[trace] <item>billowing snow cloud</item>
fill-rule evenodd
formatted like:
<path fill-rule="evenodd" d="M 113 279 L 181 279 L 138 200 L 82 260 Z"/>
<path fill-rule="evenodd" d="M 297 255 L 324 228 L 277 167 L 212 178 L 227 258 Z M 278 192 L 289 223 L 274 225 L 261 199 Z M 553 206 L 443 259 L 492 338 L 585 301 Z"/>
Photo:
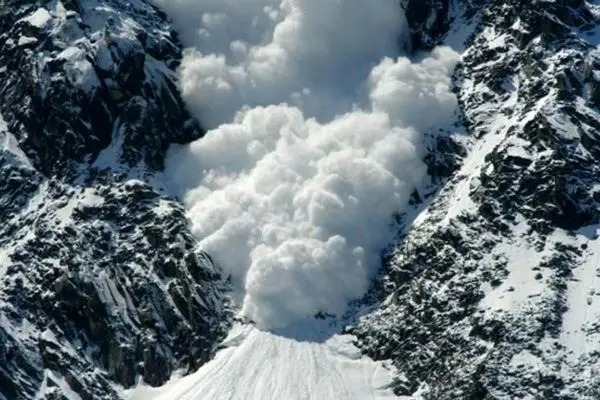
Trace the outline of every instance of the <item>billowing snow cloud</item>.
<path fill-rule="evenodd" d="M 349 301 L 363 295 L 379 265 L 380 253 L 394 235 L 393 216 L 405 208 L 410 194 L 424 179 L 427 171 L 422 161 L 421 133 L 447 122 L 456 108 L 456 99 L 450 90 L 450 76 L 458 60 L 457 53 L 441 47 L 417 63 L 399 55 L 406 23 L 396 0 L 369 2 L 362 0 L 158 0 L 177 22 L 187 47 L 181 70 L 181 89 L 189 107 L 211 129 L 203 139 L 171 150 L 167 173 L 181 190 L 200 244 L 231 276 L 244 314 L 265 329 L 280 326 L 320 311 L 335 313 L 342 312 Z"/>
<path fill-rule="evenodd" d="M 404 31 L 405 21 L 397 0 L 267 0 L 161 0 L 162 5 L 181 23 L 184 41 L 194 46 L 186 52 L 182 68 L 182 90 L 191 108 L 197 111 L 203 122 L 212 126 L 229 121 L 241 107 L 274 104 L 284 101 L 320 118 L 329 118 L 348 109 L 356 100 L 361 83 L 382 56 L 397 56 Z"/>

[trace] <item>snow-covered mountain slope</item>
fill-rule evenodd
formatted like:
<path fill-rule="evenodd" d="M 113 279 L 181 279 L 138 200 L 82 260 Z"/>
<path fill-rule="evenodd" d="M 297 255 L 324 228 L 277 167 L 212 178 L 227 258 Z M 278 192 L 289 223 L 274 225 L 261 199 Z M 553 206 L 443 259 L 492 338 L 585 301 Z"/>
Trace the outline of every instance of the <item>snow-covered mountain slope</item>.
<path fill-rule="evenodd" d="M 234 400 L 259 399 L 337 399 L 342 400 L 397 399 L 392 390 L 394 376 L 393 369 L 383 363 L 377 363 L 366 357 L 352 343 L 354 337 L 350 335 L 332 335 L 336 328 L 327 327 L 328 321 L 310 321 L 282 331 L 268 332 L 258 330 L 251 326 L 235 325 L 221 346 L 225 349 L 219 351 L 214 359 L 203 366 L 195 373 L 185 377 L 176 379 L 159 388 L 141 386 L 129 391 L 125 397 L 129 400 L 153 399 L 162 400 L 229 399 Z"/>
<path fill-rule="evenodd" d="M 467 2 L 439 2 L 445 6 L 422 10 L 422 22 L 412 21 L 417 34 L 426 36 L 425 44 L 445 39 L 451 42 L 458 30 L 472 25 L 475 29 L 455 77 L 469 138 L 463 163 L 432 197 L 427 198 L 417 218 L 406 215 L 406 232 L 390 256 L 380 289 L 385 299 L 378 310 L 365 318 L 351 331 L 358 335 L 361 347 L 375 358 L 392 359 L 406 380 L 396 388 L 398 393 L 409 394 L 420 387 L 426 399 L 499 399 L 507 398 L 594 399 L 600 396 L 597 377 L 599 344 L 597 331 L 598 247 L 599 210 L 598 183 L 598 111 L 596 97 L 598 7 L 594 2 L 574 1 L 485 1 L 476 6 Z M 443 18 L 460 24 L 430 24 Z M 440 29 L 450 30 L 446 37 Z"/>
<path fill-rule="evenodd" d="M 257 1 L 157 0 L 168 16 L 148 0 L 112 1 L 80 0 L 0 1 L 0 282 L 0 399 L 118 399 L 327 398 L 496 399 L 600 399 L 598 375 L 600 266 L 599 67 L 600 3 L 590 0 L 403 0 L 372 1 Z M 351 324 L 342 329 L 323 328 L 334 317 L 284 326 L 316 311 L 342 313 Z M 211 132 L 181 152 L 172 152 L 167 176 L 162 173 L 169 144 L 193 142 L 204 133 L 183 102 Z M 222 343 L 232 323 L 231 288 L 243 315 L 262 323 L 261 328 L 236 323 Z M 378 273 L 379 254 L 395 236 L 385 218 L 396 211 L 402 226 Z M 450 83 L 456 56 L 436 56 L 432 49 L 445 43 L 461 56 Z M 340 151 L 372 169 L 361 169 L 334 156 Z M 174 25 L 193 49 L 182 53 Z M 283 189 L 270 196 L 273 181 Z M 175 185 L 183 204 L 171 196 Z M 434 93 L 422 103 L 418 93 Z M 322 237 L 338 234 L 331 244 Z"/>
<path fill-rule="evenodd" d="M 209 357 L 214 344 L 224 331 L 226 304 L 221 298 L 222 286 L 220 275 L 206 255 L 197 252 L 183 208 L 167 194 L 157 169 L 161 168 L 168 143 L 186 141 L 201 135 L 198 126 L 189 116 L 178 94 L 174 69 L 181 55 L 177 39 L 163 13 L 144 1 L 114 2 L 82 1 L 0 1 L 0 175 L 0 399 L 115 399 L 118 385 L 130 386 L 138 374 L 154 386 L 166 381 L 174 369 L 194 369 Z"/>

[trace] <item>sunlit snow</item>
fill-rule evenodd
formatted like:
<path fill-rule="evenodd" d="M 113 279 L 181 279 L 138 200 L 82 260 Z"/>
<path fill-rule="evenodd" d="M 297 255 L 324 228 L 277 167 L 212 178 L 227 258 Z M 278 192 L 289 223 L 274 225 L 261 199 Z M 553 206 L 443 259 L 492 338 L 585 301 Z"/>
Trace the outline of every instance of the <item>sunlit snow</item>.
<path fill-rule="evenodd" d="M 188 47 L 180 69 L 182 93 L 190 108 L 210 130 L 203 139 L 171 151 L 166 171 L 183 197 L 202 249 L 208 252 L 231 277 L 243 315 L 265 329 L 282 326 L 318 312 L 343 313 L 348 302 L 364 294 L 379 266 L 380 253 L 394 236 L 394 214 L 403 211 L 412 192 L 426 177 L 422 145 L 422 133 L 448 122 L 458 104 L 452 91 L 450 77 L 459 56 L 448 48 L 440 48 L 414 61 L 401 55 L 406 23 L 396 0 L 368 2 L 354 0 L 240 1 L 160 0 L 160 4 L 172 15 Z"/>
<path fill-rule="evenodd" d="M 149 388 L 142 382 L 128 392 L 129 399 L 379 399 L 392 398 L 393 370 L 360 354 L 349 336 L 336 334 L 337 329 L 323 331 L 312 316 L 319 312 L 340 315 L 349 303 L 365 294 L 379 267 L 381 253 L 396 235 L 395 216 L 405 210 L 411 193 L 427 179 L 422 134 L 449 125 L 458 103 L 451 89 L 451 76 L 460 56 L 446 46 L 410 59 L 403 55 L 407 41 L 406 21 L 398 1 L 324 0 L 156 0 L 174 20 L 187 47 L 180 69 L 180 87 L 187 105 L 209 131 L 195 143 L 170 149 L 165 172 L 185 204 L 201 249 L 207 252 L 231 279 L 239 313 L 253 324 L 234 328 L 217 356 L 192 375 L 174 379 L 162 388 Z"/>
<path fill-rule="evenodd" d="M 125 393 L 126 400 L 180 400 L 221 399 L 238 400 L 261 399 L 361 400 L 370 399 L 376 400 L 397 399 L 391 388 L 393 373 L 383 365 L 360 355 L 360 351 L 351 344 L 352 336 L 334 336 L 322 341 L 320 330 L 303 330 L 304 338 L 287 337 L 281 333 L 275 334 L 258 330 L 250 326 L 236 326 L 225 341 L 223 350 L 210 362 L 191 375 L 184 377 L 175 377 L 163 387 L 157 388 L 141 385 Z"/>

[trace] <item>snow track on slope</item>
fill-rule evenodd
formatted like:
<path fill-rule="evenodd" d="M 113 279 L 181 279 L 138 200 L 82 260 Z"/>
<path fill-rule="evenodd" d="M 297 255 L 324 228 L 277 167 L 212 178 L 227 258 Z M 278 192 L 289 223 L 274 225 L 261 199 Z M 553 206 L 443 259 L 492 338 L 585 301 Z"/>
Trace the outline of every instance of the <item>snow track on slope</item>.
<path fill-rule="evenodd" d="M 308 323 L 293 332 L 278 334 L 262 331 L 248 325 L 236 325 L 222 344 L 225 348 L 195 373 L 183 378 L 175 378 L 159 389 L 141 385 L 127 392 L 126 400 L 247 400 L 252 399 L 271 400 L 377 400 L 397 398 L 391 390 L 392 372 L 386 364 L 374 361 L 361 355 L 360 351 L 352 343 L 353 337 L 349 335 L 329 335 L 313 323 Z"/>

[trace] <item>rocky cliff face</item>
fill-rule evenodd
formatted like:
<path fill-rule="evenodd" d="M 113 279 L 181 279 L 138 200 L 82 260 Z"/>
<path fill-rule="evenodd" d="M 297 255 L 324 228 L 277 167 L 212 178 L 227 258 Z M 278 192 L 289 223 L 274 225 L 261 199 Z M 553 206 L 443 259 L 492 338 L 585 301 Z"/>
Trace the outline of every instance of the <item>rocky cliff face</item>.
<path fill-rule="evenodd" d="M 600 397 L 597 374 L 600 343 L 598 332 L 599 302 L 597 280 L 600 264 L 600 241 L 596 238 L 600 218 L 598 110 L 598 5 L 583 1 L 409 1 L 415 49 L 443 42 L 455 45 L 468 37 L 461 65 L 454 78 L 467 135 L 453 135 L 449 139 L 467 152 L 457 169 L 441 168 L 446 178 L 431 185 L 433 193 L 415 207 L 415 216 L 405 216 L 405 235 L 389 255 L 380 290 L 384 300 L 353 329 L 366 352 L 376 358 L 393 359 L 402 373 L 397 383 L 398 394 L 420 393 L 426 399 L 503 399 L 507 398 L 592 399 Z M 429 159 L 430 169 L 439 170 L 437 159 Z"/>
<path fill-rule="evenodd" d="M 213 346 L 225 330 L 227 308 L 222 296 L 224 284 L 208 256 L 197 252 L 182 206 L 169 195 L 159 176 L 168 144 L 188 141 L 201 135 L 201 128 L 190 118 L 178 94 L 174 71 L 180 57 L 180 45 L 164 14 L 146 1 L 0 1 L 0 144 L 0 373 L 0 398 L 15 399 L 43 398 L 60 399 L 74 392 L 84 399 L 117 398 L 117 385 L 130 386 L 138 374 L 154 386 L 165 382 L 175 368 L 194 369 L 210 357 Z"/>

